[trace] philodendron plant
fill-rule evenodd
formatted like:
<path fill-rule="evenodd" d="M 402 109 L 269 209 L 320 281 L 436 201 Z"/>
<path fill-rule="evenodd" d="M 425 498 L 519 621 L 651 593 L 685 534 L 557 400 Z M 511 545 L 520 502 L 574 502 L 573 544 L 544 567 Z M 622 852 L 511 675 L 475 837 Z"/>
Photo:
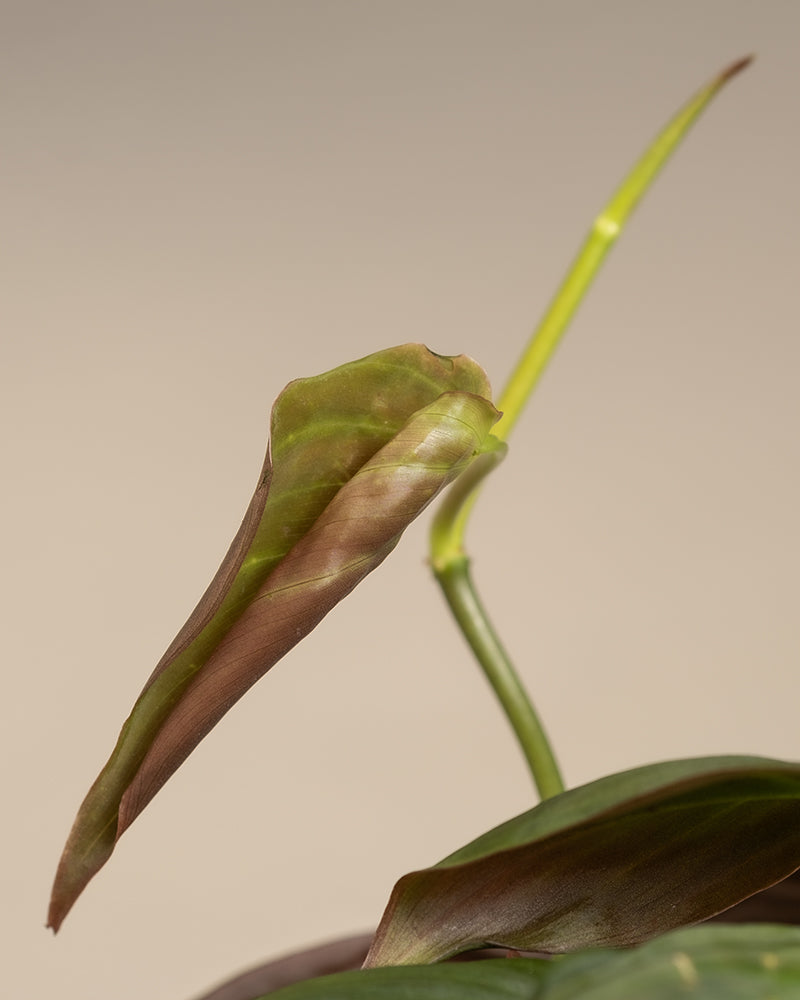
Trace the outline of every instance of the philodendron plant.
<path fill-rule="evenodd" d="M 662 131 L 595 221 L 580 252 L 495 406 L 485 372 L 467 356 L 443 357 L 416 343 L 391 348 L 287 386 L 272 409 L 269 452 L 241 527 L 206 593 L 153 672 L 122 728 L 117 744 L 78 812 L 56 874 L 48 923 L 56 931 L 79 895 L 111 855 L 120 836 L 224 713 L 393 550 L 407 525 L 448 486 L 432 526 L 430 563 L 458 624 L 500 700 L 531 770 L 542 802 L 429 867 L 399 879 L 368 949 L 357 944 L 340 966 L 363 960 L 363 968 L 294 982 L 281 962 L 213 994 L 243 1000 L 267 994 L 279 1000 L 350 998 L 633 1000 L 668 998 L 796 997 L 800 995 L 800 929 L 784 925 L 736 926 L 698 924 L 800 869 L 800 764 L 755 757 L 715 757 L 650 764 L 566 791 L 546 734 L 472 584 L 463 536 L 480 483 L 506 454 L 506 441 L 561 335 L 628 216 L 685 133 L 725 82 L 749 62 L 742 59 L 701 90 Z M 453 957 L 490 948 L 475 961 L 454 962 Z"/>

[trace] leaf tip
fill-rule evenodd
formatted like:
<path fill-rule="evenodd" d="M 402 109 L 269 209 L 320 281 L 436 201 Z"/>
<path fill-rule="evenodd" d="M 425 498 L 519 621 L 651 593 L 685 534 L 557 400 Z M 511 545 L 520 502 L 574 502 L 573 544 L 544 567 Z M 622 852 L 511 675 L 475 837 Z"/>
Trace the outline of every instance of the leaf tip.
<path fill-rule="evenodd" d="M 54 884 L 48 910 L 46 928 L 52 930 L 53 934 L 57 934 L 63 922 L 80 893 L 80 889 L 76 892 L 71 892 L 63 886 L 59 876 L 59 871 Z"/>
<path fill-rule="evenodd" d="M 53 935 L 57 935 L 67 911 L 60 907 L 54 895 L 51 899 L 48 911 L 47 919 L 45 925 L 45 929 L 52 930 Z"/>
<path fill-rule="evenodd" d="M 751 53 L 735 61 L 722 71 L 718 78 L 718 85 L 722 85 L 749 66 L 755 60 L 755 54 Z"/>

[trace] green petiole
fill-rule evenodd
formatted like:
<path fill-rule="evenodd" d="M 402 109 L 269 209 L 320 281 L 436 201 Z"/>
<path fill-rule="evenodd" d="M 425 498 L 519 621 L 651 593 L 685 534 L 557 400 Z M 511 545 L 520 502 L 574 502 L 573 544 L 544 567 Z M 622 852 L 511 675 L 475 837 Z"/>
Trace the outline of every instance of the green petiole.
<path fill-rule="evenodd" d="M 546 798 L 562 791 L 564 787 L 550 743 L 528 696 L 479 599 L 470 577 L 469 561 L 464 548 L 465 528 L 480 485 L 500 455 L 500 448 L 491 460 L 481 461 L 452 485 L 434 520 L 431 535 L 431 565 L 460 628 L 492 685 L 522 748 L 541 798 Z M 725 83 L 750 63 L 751 56 L 733 63 L 700 91 L 674 117 L 650 145 L 595 220 L 583 244 L 510 377 L 497 403 L 502 415 L 493 432 L 498 442 L 506 442 L 570 321 L 629 216 L 686 133 Z"/>

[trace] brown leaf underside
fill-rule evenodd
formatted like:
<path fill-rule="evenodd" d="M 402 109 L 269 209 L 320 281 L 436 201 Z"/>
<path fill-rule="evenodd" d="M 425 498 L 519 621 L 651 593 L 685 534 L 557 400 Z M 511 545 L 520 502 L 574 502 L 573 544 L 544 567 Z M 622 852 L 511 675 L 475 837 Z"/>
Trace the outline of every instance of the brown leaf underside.
<path fill-rule="evenodd" d="M 70 834 L 56 876 L 47 924 L 56 931 L 83 888 L 109 857 L 118 838 L 225 712 L 391 552 L 410 521 L 475 458 L 498 415 L 488 398 L 489 389 L 484 373 L 471 359 L 439 357 L 420 345 L 404 345 L 288 386 L 272 410 L 272 465 L 267 459 L 243 523 L 208 590 L 153 672 L 123 729 L 112 756 L 87 795 Z"/>

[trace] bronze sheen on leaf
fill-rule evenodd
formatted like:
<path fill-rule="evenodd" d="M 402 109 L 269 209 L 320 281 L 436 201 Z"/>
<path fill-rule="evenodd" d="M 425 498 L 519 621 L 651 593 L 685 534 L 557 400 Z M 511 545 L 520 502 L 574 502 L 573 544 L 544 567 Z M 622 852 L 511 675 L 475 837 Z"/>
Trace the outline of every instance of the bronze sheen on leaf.
<path fill-rule="evenodd" d="M 800 927 L 763 925 L 727 926 L 717 924 L 690 928 L 666 934 L 640 947 L 622 950 L 599 950 L 560 957 L 558 961 L 533 958 L 507 958 L 448 963 L 432 966 L 388 967 L 320 976 L 268 992 L 269 1000 L 473 1000 L 695 1000 L 794 1000 L 800 995 Z M 247 995 L 252 1000 L 267 990 Z M 245 993 L 236 993 L 238 1000 L 245 999 Z M 222 992 L 213 996 L 222 1000 Z"/>
<path fill-rule="evenodd" d="M 552 953 L 607 946 L 629 946 L 720 912 L 800 868 L 800 765 L 755 757 L 714 757 L 668 762 L 634 769 L 565 792 L 492 830 L 433 867 L 408 874 L 395 885 L 365 964 L 369 967 L 433 963 L 463 951 L 490 945 Z"/>
<path fill-rule="evenodd" d="M 489 430 L 498 417 L 484 371 L 468 357 L 440 357 L 421 345 L 410 344 L 383 351 L 318 376 L 291 382 L 273 405 L 269 453 L 241 527 L 210 586 L 150 677 L 123 728 L 113 753 L 84 800 L 69 836 L 56 876 L 47 924 L 56 931 L 83 888 L 109 857 L 121 834 L 225 712 L 390 553 L 410 521 L 481 453 L 496 447 Z"/>

